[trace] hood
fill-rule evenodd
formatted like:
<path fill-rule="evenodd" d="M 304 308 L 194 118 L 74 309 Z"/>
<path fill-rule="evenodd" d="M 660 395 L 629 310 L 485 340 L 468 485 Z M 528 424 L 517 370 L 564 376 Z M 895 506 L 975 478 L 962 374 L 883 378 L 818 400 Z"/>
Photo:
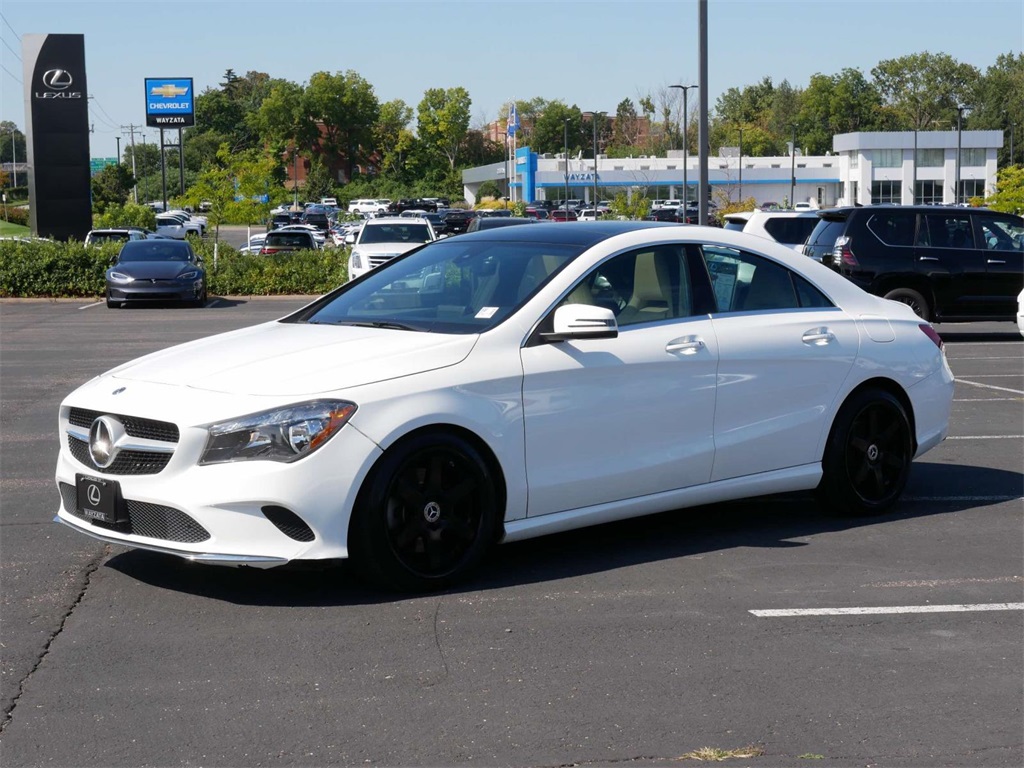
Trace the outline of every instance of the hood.
<path fill-rule="evenodd" d="M 362 254 L 389 254 L 400 255 L 423 244 L 419 242 L 382 242 L 384 243 L 362 244 L 358 244 L 353 248 Z"/>
<path fill-rule="evenodd" d="M 291 396 L 329 393 L 454 365 L 466 358 L 476 341 L 476 335 L 447 335 L 387 329 L 273 322 L 185 344 L 141 358 L 111 371 L 110 375 L 118 379 L 164 384 L 226 393 L 269 396 Z"/>

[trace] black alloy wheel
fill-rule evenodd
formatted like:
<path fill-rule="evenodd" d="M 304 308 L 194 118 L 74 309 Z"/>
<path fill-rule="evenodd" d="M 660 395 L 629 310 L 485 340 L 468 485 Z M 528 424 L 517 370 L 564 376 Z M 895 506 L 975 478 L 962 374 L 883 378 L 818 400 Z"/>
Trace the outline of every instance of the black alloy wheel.
<path fill-rule="evenodd" d="M 463 578 L 477 566 L 494 540 L 498 509 L 497 496 L 491 471 L 477 450 L 461 437 L 447 433 L 418 435 L 386 452 L 374 469 L 358 501 L 350 533 L 350 554 L 358 572 L 380 585 L 404 591 L 422 591 L 442 588 Z"/>
<path fill-rule="evenodd" d="M 913 455 L 913 445 L 910 423 L 903 406 L 896 397 L 882 390 L 868 389 L 854 394 L 841 408 L 832 429 L 823 459 L 823 477 L 819 489 L 828 507 L 850 514 L 878 514 L 890 508 L 900 497 L 908 479 Z"/>
<path fill-rule="evenodd" d="M 900 288 L 892 290 L 885 294 L 884 298 L 896 301 L 910 306 L 917 315 L 926 321 L 931 321 L 931 311 L 928 302 L 922 294 L 915 290 L 907 288 Z"/>

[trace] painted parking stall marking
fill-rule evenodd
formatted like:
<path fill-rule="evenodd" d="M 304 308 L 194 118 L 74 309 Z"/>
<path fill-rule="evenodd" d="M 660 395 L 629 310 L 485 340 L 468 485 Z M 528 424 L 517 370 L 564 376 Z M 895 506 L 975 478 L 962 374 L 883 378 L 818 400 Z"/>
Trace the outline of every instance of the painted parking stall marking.
<path fill-rule="evenodd" d="M 1024 603 L 991 603 L 987 604 L 962 604 L 940 605 L 862 607 L 795 609 L 781 609 L 749 610 L 751 614 L 761 618 L 771 618 L 813 616 L 910 614 L 965 612 L 1017 611 L 1024 610 Z"/>

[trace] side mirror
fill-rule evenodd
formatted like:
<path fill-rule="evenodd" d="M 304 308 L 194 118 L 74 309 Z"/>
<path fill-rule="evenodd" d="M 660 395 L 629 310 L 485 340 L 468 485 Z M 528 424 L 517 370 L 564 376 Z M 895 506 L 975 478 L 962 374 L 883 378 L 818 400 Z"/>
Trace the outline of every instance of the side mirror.
<path fill-rule="evenodd" d="M 356 235 L 351 233 L 346 236 L 344 241 L 346 245 L 354 245 L 356 241 Z"/>
<path fill-rule="evenodd" d="M 567 304 L 556 308 L 553 320 L 553 332 L 540 335 L 543 340 L 553 342 L 580 339 L 616 338 L 618 334 L 617 323 L 614 313 L 609 309 L 588 304 Z"/>
<path fill-rule="evenodd" d="M 119 257 L 115 256 L 111 256 L 109 260 L 109 264 L 112 266 L 116 264 Z"/>

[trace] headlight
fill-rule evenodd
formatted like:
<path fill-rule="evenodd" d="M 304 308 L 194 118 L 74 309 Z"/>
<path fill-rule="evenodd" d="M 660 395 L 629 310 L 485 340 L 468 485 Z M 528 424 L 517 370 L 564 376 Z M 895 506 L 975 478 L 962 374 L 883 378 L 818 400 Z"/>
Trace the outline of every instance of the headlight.
<path fill-rule="evenodd" d="M 133 282 L 134 278 L 126 274 L 115 271 L 111 271 L 109 274 L 109 278 L 114 281 L 119 282 L 124 282 L 128 283 Z"/>
<path fill-rule="evenodd" d="M 283 462 L 295 461 L 311 453 L 324 444 L 345 425 L 358 408 L 354 403 L 334 400 L 318 400 L 254 414 L 236 419 L 215 423 L 208 426 L 209 436 L 199 464 L 203 465 L 248 460 L 265 460 Z"/>
<path fill-rule="evenodd" d="M 196 279 L 200 275 L 198 271 L 193 270 L 179 275 L 177 279 L 184 280 L 192 280 Z"/>

